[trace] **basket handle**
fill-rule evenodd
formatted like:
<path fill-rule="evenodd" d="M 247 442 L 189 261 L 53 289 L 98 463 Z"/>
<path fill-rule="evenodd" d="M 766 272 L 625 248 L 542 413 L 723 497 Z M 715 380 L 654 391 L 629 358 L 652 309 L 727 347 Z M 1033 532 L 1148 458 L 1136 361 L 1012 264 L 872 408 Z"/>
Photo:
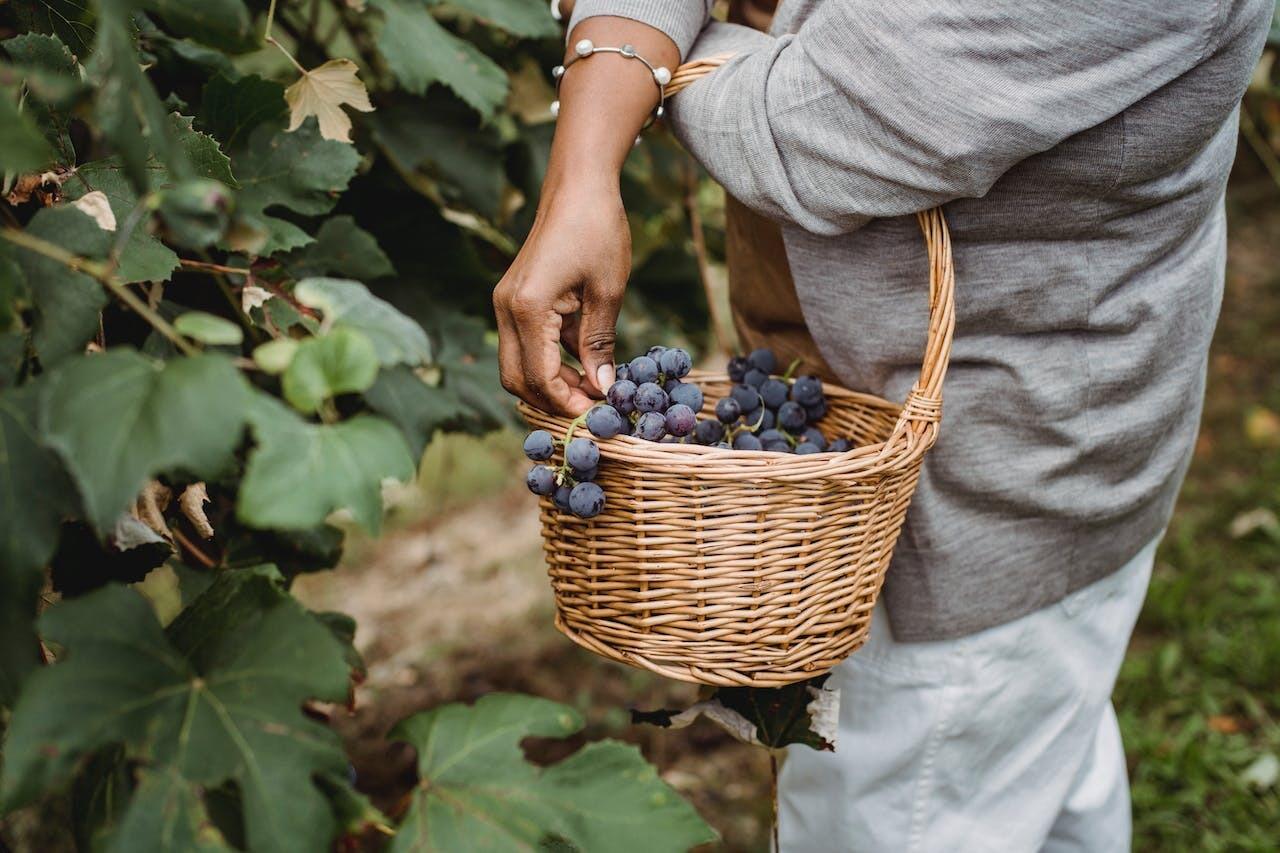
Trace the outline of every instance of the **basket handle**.
<path fill-rule="evenodd" d="M 907 396 L 891 437 L 884 445 L 885 453 L 896 445 L 899 438 L 908 434 L 917 439 L 923 438 L 926 449 L 936 438 L 938 424 L 941 418 L 942 386 L 950 356 L 954 331 L 954 265 L 949 231 L 941 207 L 917 213 L 917 218 L 924 237 L 929 263 L 929 318 L 927 338 L 920 376 Z M 684 63 L 675 70 L 665 94 L 670 97 L 723 65 L 733 54 L 721 54 Z"/>

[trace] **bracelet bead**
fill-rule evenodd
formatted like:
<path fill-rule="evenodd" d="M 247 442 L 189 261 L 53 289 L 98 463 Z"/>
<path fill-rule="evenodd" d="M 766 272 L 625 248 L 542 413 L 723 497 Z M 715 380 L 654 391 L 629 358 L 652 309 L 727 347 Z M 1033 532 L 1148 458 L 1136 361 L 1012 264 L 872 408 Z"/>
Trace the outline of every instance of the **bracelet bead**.
<path fill-rule="evenodd" d="M 595 48 L 593 42 L 589 39 L 582 39 L 575 44 L 575 53 L 580 57 L 586 57 L 592 54 Z"/>

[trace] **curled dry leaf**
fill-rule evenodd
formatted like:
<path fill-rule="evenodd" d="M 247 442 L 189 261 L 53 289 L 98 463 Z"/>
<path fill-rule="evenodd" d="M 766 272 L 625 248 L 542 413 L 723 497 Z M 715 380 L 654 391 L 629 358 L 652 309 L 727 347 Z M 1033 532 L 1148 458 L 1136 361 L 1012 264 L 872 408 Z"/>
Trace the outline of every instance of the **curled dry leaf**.
<path fill-rule="evenodd" d="M 169 540 L 174 538 L 164 518 L 163 512 L 169 504 L 172 496 L 171 490 L 160 482 L 152 480 L 147 484 L 137 498 L 132 511 L 134 516 L 144 523 L 158 534 Z"/>
<path fill-rule="evenodd" d="M 18 176 L 13 187 L 6 197 L 8 203 L 15 206 L 29 201 L 34 195 L 46 206 L 56 203 L 61 199 L 61 186 L 74 173 L 74 169 L 59 168 L 47 172 L 26 174 Z"/>
<path fill-rule="evenodd" d="M 214 530 L 203 509 L 203 505 L 209 501 L 206 484 L 202 482 L 197 482 L 186 487 L 179 499 L 179 505 L 184 515 L 202 536 L 207 539 L 213 537 Z"/>
<path fill-rule="evenodd" d="M 94 190 L 82 196 L 71 204 L 72 206 L 80 210 L 94 219 L 101 229 L 113 232 L 117 230 L 117 222 L 107 197 L 101 190 Z"/>
<path fill-rule="evenodd" d="M 247 314 L 253 308 L 263 306 L 272 296 L 271 292 L 260 286 L 253 284 L 246 284 L 241 291 L 241 302 L 242 310 Z"/>
<path fill-rule="evenodd" d="M 366 89 L 356 75 L 358 68 L 352 61 L 345 59 L 333 59 L 310 71 L 304 71 L 302 77 L 286 89 L 285 97 L 290 109 L 289 131 L 297 130 L 308 116 L 316 116 L 322 138 L 350 143 L 351 120 L 342 108 L 344 104 L 363 112 L 374 111 Z"/>

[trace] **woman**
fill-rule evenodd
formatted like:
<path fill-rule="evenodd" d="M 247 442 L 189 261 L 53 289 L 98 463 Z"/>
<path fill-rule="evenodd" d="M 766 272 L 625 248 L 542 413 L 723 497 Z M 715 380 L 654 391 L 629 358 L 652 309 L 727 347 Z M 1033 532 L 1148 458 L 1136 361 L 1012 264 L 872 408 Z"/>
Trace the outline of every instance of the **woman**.
<path fill-rule="evenodd" d="M 1206 354 L 1221 298 L 1225 249 L 1223 192 L 1236 145 L 1237 106 L 1258 57 L 1273 9 L 1270 0 L 994 0 L 782 0 L 768 34 L 712 22 L 704 0 L 578 0 L 570 25 L 568 57 L 583 38 L 601 47 L 629 44 L 651 65 L 673 68 L 686 59 L 732 52 L 732 60 L 667 103 L 666 115 L 676 135 L 736 201 L 781 225 L 796 298 L 818 349 L 840 384 L 902 400 L 919 368 L 924 329 L 925 261 L 913 213 L 943 204 L 953 237 L 957 277 L 957 324 L 940 439 L 926 463 L 866 647 L 837 669 L 833 679 L 845 688 L 838 751 L 789 755 L 781 782 L 781 846 L 786 851 L 1127 850 L 1131 826 L 1124 756 L 1109 698 L 1198 429 Z M 629 236 L 617 185 L 622 162 L 659 97 L 645 64 L 618 54 L 594 54 L 573 64 L 563 79 L 557 129 L 536 226 L 495 293 L 503 385 L 537 406 L 572 414 L 584 410 L 612 380 L 614 326 L 629 270 Z M 581 357 L 582 375 L 560 364 L 561 340 Z"/>

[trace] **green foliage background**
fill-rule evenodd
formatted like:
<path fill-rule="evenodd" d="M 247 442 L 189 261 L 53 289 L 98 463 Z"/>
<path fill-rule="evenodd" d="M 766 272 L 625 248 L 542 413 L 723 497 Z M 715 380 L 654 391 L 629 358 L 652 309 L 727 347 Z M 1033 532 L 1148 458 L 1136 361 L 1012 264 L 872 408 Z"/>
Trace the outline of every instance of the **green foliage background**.
<path fill-rule="evenodd" d="M 488 294 L 530 225 L 551 132 L 545 70 L 558 58 L 560 33 L 541 0 L 283 0 L 280 4 L 234 0 L 17 0 L 0 7 L 0 168 L 4 172 L 0 230 L 0 699 L 4 732 L 0 812 L 67 795 L 80 847 L 109 850 L 320 850 L 378 827 L 397 849 L 457 849 L 452 842 L 481 832 L 493 850 L 526 850 L 550 838 L 567 847 L 643 833 L 644 850 L 681 850 L 712 837 L 708 828 L 629 746 L 597 743 L 546 769 L 526 764 L 517 744 L 524 735 L 568 737 L 580 726 L 574 711 L 545 701 L 496 694 L 476 709 L 450 705 L 404 722 L 402 736 L 419 748 L 424 787 L 399 832 L 352 787 L 338 736 L 317 720 L 323 703 L 344 704 L 360 671 L 350 619 L 306 610 L 288 594 L 292 577 L 335 565 L 349 524 L 378 532 L 384 481 L 412 479 L 425 445 L 438 430 L 486 431 L 512 418 L 496 382 Z M 674 146 L 658 137 L 634 156 L 624 187 L 634 210 L 639 279 L 662 295 L 665 313 L 705 327 L 683 212 L 697 175 Z M 352 141 L 324 137 L 315 118 L 290 123 L 285 86 L 331 59 L 353 60 L 375 110 L 353 113 Z"/>

